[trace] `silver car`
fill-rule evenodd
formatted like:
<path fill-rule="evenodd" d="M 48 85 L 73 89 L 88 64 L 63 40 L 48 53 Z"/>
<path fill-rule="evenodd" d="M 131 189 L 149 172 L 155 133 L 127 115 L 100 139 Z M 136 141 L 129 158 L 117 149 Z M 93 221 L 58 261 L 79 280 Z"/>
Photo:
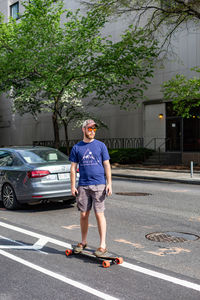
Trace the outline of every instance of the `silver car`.
<path fill-rule="evenodd" d="M 8 209 L 15 209 L 19 207 L 20 203 L 27 203 L 38 202 L 46 200 L 54 201 L 63 200 L 71 200 L 72 198 L 70 186 L 70 163 L 67 156 L 53 148 L 43 147 L 37 146 L 39 147 L 18 147 L 0 148 L 0 200 L 3 201 L 4 206 Z"/>

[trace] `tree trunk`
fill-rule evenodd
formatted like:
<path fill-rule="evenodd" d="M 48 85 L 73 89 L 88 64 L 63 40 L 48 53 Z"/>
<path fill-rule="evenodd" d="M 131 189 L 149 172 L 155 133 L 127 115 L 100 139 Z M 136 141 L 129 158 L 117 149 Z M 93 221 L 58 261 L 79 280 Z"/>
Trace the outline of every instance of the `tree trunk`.
<path fill-rule="evenodd" d="M 54 134 L 54 147 L 58 149 L 60 146 L 60 140 L 59 131 L 58 118 L 57 113 L 58 112 L 54 111 L 52 117 L 53 124 Z"/>
<path fill-rule="evenodd" d="M 68 157 L 70 153 L 69 145 L 68 130 L 68 122 L 67 124 L 64 120 L 63 122 L 65 133 L 65 137 L 67 152 Z"/>

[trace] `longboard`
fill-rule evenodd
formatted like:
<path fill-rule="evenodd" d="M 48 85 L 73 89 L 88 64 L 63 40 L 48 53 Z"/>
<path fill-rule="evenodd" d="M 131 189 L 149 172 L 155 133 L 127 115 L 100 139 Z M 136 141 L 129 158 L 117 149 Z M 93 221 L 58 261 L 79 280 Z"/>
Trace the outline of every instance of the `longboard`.
<path fill-rule="evenodd" d="M 97 259 L 97 260 L 102 262 L 102 266 L 105 268 L 111 267 L 109 266 L 112 264 L 122 264 L 123 262 L 123 258 L 121 257 L 114 256 L 114 255 L 110 253 L 106 253 L 104 256 L 98 257 L 93 253 L 96 251 L 90 248 L 86 248 L 77 254 L 74 250 L 75 246 L 71 246 L 74 248 L 72 249 L 66 249 L 65 253 L 67 257 L 73 254 L 76 255 L 80 255 L 89 257 Z"/>

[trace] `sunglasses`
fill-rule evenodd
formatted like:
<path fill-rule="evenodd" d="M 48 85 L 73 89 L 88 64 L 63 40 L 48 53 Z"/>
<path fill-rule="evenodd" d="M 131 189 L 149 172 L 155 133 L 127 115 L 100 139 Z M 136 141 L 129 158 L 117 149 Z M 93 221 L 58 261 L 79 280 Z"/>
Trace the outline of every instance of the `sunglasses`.
<path fill-rule="evenodd" d="M 86 129 L 90 132 L 94 131 L 95 133 L 97 129 L 98 128 L 93 127 L 89 127 Z"/>

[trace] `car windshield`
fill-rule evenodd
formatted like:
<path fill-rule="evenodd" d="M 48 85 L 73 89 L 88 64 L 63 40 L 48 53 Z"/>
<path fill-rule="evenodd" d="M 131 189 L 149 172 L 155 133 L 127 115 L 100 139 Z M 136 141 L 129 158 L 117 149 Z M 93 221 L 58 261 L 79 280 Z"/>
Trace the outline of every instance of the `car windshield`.
<path fill-rule="evenodd" d="M 27 163 L 44 163 L 57 162 L 61 162 L 70 163 L 67 156 L 61 152 L 55 149 L 39 149 L 23 150 L 19 149 L 21 150 L 17 150 L 23 158 Z"/>

